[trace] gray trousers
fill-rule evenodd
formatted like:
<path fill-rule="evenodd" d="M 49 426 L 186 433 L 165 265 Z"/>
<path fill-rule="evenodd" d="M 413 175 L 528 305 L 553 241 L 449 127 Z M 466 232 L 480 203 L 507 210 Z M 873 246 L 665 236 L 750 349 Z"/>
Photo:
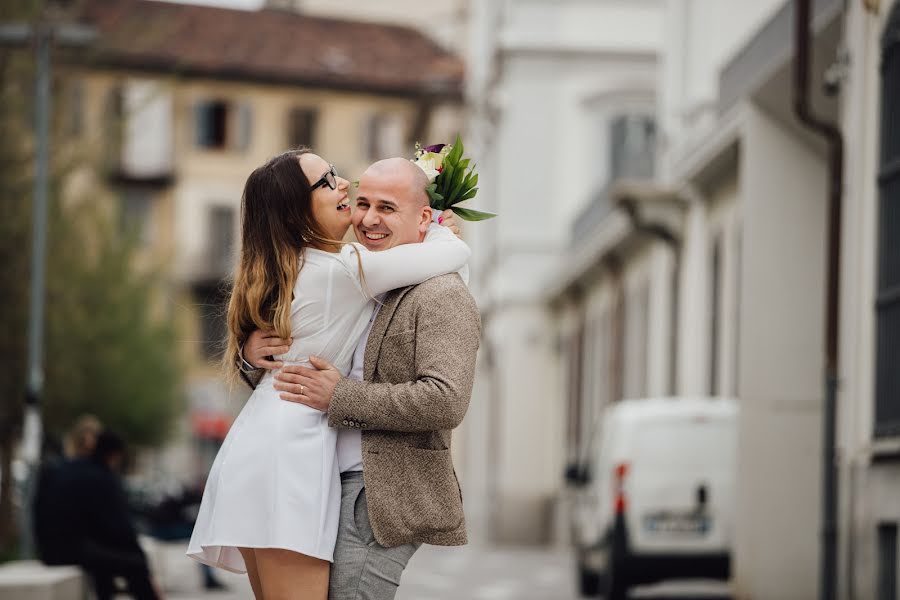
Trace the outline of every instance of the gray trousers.
<path fill-rule="evenodd" d="M 341 474 L 342 491 L 339 527 L 330 579 L 329 600 L 394 600 L 401 576 L 409 560 L 421 544 L 408 544 L 391 548 L 382 547 L 375 539 L 369 520 L 362 472 L 350 472 Z"/>

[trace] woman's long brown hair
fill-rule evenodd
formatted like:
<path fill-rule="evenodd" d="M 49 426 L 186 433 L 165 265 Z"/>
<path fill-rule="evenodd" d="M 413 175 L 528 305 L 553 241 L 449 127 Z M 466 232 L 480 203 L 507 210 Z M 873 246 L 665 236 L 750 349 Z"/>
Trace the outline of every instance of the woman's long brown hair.
<path fill-rule="evenodd" d="M 311 184 L 300 167 L 299 156 L 311 151 L 305 147 L 276 156 L 250 174 L 245 184 L 241 206 L 241 248 L 227 313 L 228 337 L 224 359 L 226 371 L 234 373 L 240 346 L 254 329 L 274 329 L 281 338 L 291 338 L 291 312 L 292 292 L 300 270 L 303 249 L 314 244 L 333 243 L 321 229 L 313 216 L 311 201 Z"/>

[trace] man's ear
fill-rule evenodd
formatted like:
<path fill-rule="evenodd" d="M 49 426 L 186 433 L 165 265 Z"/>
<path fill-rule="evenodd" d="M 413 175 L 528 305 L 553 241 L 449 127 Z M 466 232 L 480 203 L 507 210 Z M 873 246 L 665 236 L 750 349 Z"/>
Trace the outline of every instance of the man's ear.
<path fill-rule="evenodd" d="M 432 213 L 432 208 L 428 206 L 422 208 L 422 211 L 420 217 L 420 221 L 418 224 L 418 229 L 422 234 L 426 233 L 431 223 L 433 218 Z"/>

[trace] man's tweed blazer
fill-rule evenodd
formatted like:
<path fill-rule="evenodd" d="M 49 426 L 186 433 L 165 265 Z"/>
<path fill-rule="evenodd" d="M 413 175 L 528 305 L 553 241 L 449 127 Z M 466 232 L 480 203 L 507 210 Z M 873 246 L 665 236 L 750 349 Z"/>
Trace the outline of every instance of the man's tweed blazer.
<path fill-rule="evenodd" d="M 328 412 L 330 426 L 359 428 L 362 432 L 363 472 L 369 516 L 376 541 L 383 546 L 392 547 L 411 542 L 450 546 L 466 544 L 467 540 L 461 493 L 450 455 L 451 431 L 461 423 L 469 404 L 480 337 L 480 316 L 474 300 L 457 274 L 435 277 L 419 285 L 395 290 L 386 296 L 374 322 L 365 349 L 364 382 L 342 378 L 336 387 Z"/>

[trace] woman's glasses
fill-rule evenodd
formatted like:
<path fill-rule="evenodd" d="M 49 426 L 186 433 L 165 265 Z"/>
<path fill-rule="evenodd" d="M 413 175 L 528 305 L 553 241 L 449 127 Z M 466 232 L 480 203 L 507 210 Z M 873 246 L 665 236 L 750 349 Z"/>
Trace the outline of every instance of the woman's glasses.
<path fill-rule="evenodd" d="M 327 186 L 334 191 L 337 187 L 337 183 L 336 179 L 337 175 L 336 171 L 333 165 L 329 165 L 330 169 L 317 181 L 311 186 L 311 192 L 323 186 Z"/>

